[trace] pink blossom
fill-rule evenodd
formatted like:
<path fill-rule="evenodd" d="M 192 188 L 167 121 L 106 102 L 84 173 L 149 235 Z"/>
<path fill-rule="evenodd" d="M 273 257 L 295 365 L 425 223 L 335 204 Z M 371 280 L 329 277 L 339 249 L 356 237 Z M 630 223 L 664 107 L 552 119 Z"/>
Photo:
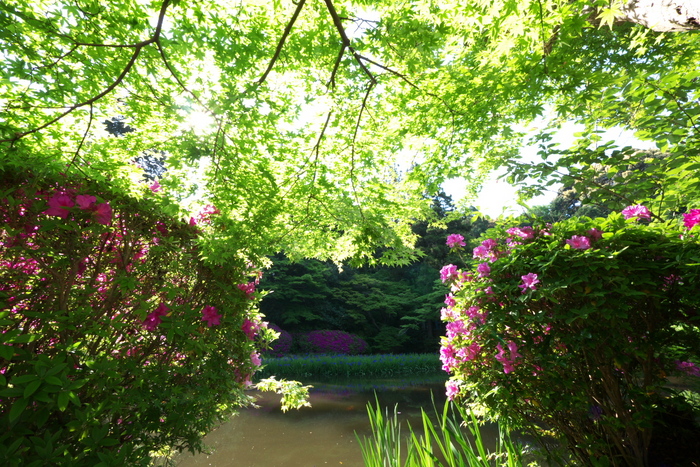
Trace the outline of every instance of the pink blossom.
<path fill-rule="evenodd" d="M 162 187 L 159 183 L 158 180 L 155 180 L 153 184 L 149 186 L 149 188 L 152 192 L 156 193 L 160 192 Z"/>
<path fill-rule="evenodd" d="M 454 400 L 455 396 L 457 396 L 458 395 L 460 391 L 460 387 L 458 382 L 451 380 L 450 380 L 445 383 L 446 389 L 446 395 L 449 400 Z"/>
<path fill-rule="evenodd" d="M 510 341 L 507 344 L 509 356 L 506 356 L 505 351 L 500 343 L 497 346 L 498 354 L 494 357 L 498 361 L 503 365 L 504 369 L 504 373 L 507 374 L 515 370 L 514 364 L 516 359 L 522 357 L 517 351 L 517 346 L 514 342 Z"/>
<path fill-rule="evenodd" d="M 237 287 L 246 294 L 247 298 L 251 300 L 255 299 L 254 295 L 255 291 L 255 284 L 254 282 L 250 282 L 246 284 L 238 284 Z"/>
<path fill-rule="evenodd" d="M 522 289 L 522 293 L 526 293 L 527 289 L 536 290 L 536 285 L 540 282 L 537 274 L 533 273 L 528 273 L 528 274 L 521 276 L 522 282 L 523 283 L 517 286 Z"/>
<path fill-rule="evenodd" d="M 481 246 L 483 246 L 489 250 L 493 250 L 498 244 L 497 240 L 489 238 L 483 241 L 482 240 Z"/>
<path fill-rule="evenodd" d="M 474 319 L 480 316 L 480 307 L 476 306 L 470 306 L 465 312 L 465 314 L 469 317 Z"/>
<path fill-rule="evenodd" d="M 473 249 L 473 258 L 486 259 L 489 257 L 489 253 L 490 253 L 489 249 L 482 245 L 478 246 Z"/>
<path fill-rule="evenodd" d="M 588 235 L 592 240 L 598 240 L 602 239 L 602 231 L 596 228 L 593 228 L 587 231 Z"/>
<path fill-rule="evenodd" d="M 217 309 L 213 306 L 205 306 L 202 310 L 202 320 L 206 322 L 209 328 L 215 325 L 220 325 L 221 315 L 218 314 Z"/>
<path fill-rule="evenodd" d="M 651 219 L 651 213 L 648 208 L 642 205 L 635 205 L 633 206 L 629 206 L 623 209 L 621 213 L 625 219 L 635 218 L 646 219 Z"/>
<path fill-rule="evenodd" d="M 260 328 L 258 324 L 246 318 L 241 328 L 244 332 L 248 339 L 253 340 L 257 334 L 257 333 Z"/>
<path fill-rule="evenodd" d="M 440 359 L 443 363 L 442 369 L 447 372 L 449 372 L 453 370 L 457 364 L 455 357 L 455 348 L 450 344 L 446 344 L 448 345 L 443 345 L 440 349 Z"/>
<path fill-rule="evenodd" d="M 94 211 L 95 221 L 100 224 L 104 225 L 108 225 L 111 223 L 112 215 L 112 209 L 109 203 L 101 203 L 94 207 Z"/>
<path fill-rule="evenodd" d="M 477 267 L 476 269 L 480 278 L 488 277 L 491 271 L 491 269 L 488 263 L 480 263 Z"/>
<path fill-rule="evenodd" d="M 683 215 L 684 221 L 684 225 L 688 230 L 692 229 L 695 225 L 700 225 L 700 209 L 691 209 L 689 213 Z"/>
<path fill-rule="evenodd" d="M 448 247 L 453 248 L 458 247 L 462 247 L 466 246 L 466 244 L 462 235 L 458 234 L 451 234 L 449 235 L 448 235 L 446 243 Z"/>
<path fill-rule="evenodd" d="M 689 375 L 693 376 L 700 377 L 700 367 L 692 362 L 680 361 L 676 361 L 676 369 L 684 372 Z"/>
<path fill-rule="evenodd" d="M 481 350 L 481 346 L 478 343 L 474 342 L 466 347 L 460 348 L 457 352 L 457 356 L 466 361 L 471 361 L 475 359 L 479 354 Z"/>
<path fill-rule="evenodd" d="M 160 303 L 158 307 L 151 313 L 147 317 L 143 322 L 144 328 L 149 331 L 154 331 L 162 321 L 160 316 L 166 316 L 170 310 L 164 303 Z"/>
<path fill-rule="evenodd" d="M 90 210 L 93 206 L 96 201 L 96 197 L 89 195 L 76 195 L 76 203 L 81 210 Z"/>
<path fill-rule="evenodd" d="M 454 307 L 456 303 L 455 299 L 452 293 L 445 296 L 445 298 L 444 303 L 449 307 Z"/>
<path fill-rule="evenodd" d="M 529 240 L 534 238 L 534 229 L 528 225 L 524 227 L 516 227 L 508 229 L 506 232 L 512 236 L 516 236 L 521 238 L 524 240 Z"/>
<path fill-rule="evenodd" d="M 195 221 L 194 217 L 190 217 L 189 224 L 191 226 L 196 226 L 197 224 L 196 219 Z"/>
<path fill-rule="evenodd" d="M 467 334 L 467 328 L 464 322 L 460 320 L 455 320 L 457 321 L 449 322 L 446 326 L 446 333 L 447 337 L 451 339 L 459 335 Z"/>
<path fill-rule="evenodd" d="M 566 244 L 570 245 L 571 248 L 584 250 L 590 248 L 590 241 L 587 237 L 574 235 L 570 239 L 566 240 Z"/>
<path fill-rule="evenodd" d="M 251 362 L 253 366 L 257 367 L 261 366 L 262 362 L 260 358 L 260 356 L 257 352 L 253 351 L 250 355 Z"/>
<path fill-rule="evenodd" d="M 69 213 L 69 209 L 74 206 L 74 203 L 68 195 L 64 194 L 56 193 L 53 197 L 48 200 L 49 209 L 48 209 L 43 213 L 50 216 L 57 216 L 63 219 L 67 218 Z"/>
<path fill-rule="evenodd" d="M 458 315 L 456 311 L 454 309 L 450 308 L 443 308 L 445 307 L 441 308 L 441 320 L 443 321 L 447 321 L 457 319 Z"/>
<path fill-rule="evenodd" d="M 443 282 L 456 278 L 458 274 L 457 266 L 453 265 L 454 264 L 450 264 L 443 267 L 440 272 L 440 277 Z"/>

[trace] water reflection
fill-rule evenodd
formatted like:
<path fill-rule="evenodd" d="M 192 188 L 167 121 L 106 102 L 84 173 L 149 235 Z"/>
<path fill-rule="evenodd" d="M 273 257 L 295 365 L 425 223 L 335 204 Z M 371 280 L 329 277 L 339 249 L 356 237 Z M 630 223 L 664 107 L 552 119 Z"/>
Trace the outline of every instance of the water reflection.
<path fill-rule="evenodd" d="M 417 428 L 421 407 L 432 411 L 431 392 L 438 407 L 442 407 L 445 400 L 443 376 L 432 378 L 389 380 L 365 380 L 303 381 L 314 386 L 310 393 L 312 407 L 284 413 L 280 410 L 279 396 L 266 393 L 258 394 L 259 409 L 245 409 L 205 438 L 206 444 L 214 449 L 213 454 L 183 455 L 179 458 L 178 467 L 212 466 L 219 467 L 307 467 L 333 466 L 363 467 L 360 448 L 355 437 L 356 431 L 361 437 L 371 435 L 365 406 L 370 401 L 374 402 L 375 392 L 381 405 L 392 410 L 397 403 L 403 419 L 409 419 L 413 426 Z"/>

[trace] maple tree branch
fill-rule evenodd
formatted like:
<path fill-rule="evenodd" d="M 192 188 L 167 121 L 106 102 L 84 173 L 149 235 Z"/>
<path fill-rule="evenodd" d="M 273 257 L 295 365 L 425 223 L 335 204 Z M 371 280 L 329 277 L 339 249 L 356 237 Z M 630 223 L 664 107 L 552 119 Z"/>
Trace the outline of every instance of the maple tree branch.
<path fill-rule="evenodd" d="M 361 59 L 359 55 L 352 46 L 349 38 L 342 23 L 342 20 L 338 14 L 333 4 L 332 0 L 324 0 L 330 15 L 337 30 L 341 38 L 343 46 L 349 50 L 355 58 L 355 60 L 363 71 L 369 78 L 371 82 L 376 84 L 376 79 L 369 69 L 366 66 Z M 342 49 L 343 53 L 344 49 Z"/>
<path fill-rule="evenodd" d="M 111 92 L 121 83 L 128 73 L 133 67 L 142 49 L 147 46 L 158 41 L 161 33 L 166 11 L 169 5 L 171 0 L 164 0 L 161 7 L 156 28 L 152 36 L 148 39 L 137 44 L 133 45 L 134 51 L 131 57 L 119 75 L 106 89 L 94 96 L 82 102 L 75 104 L 62 113 L 39 126 L 27 131 L 15 133 L 12 138 L 0 139 L 0 143 L 7 142 L 11 144 L 24 137 L 42 130 L 57 122 L 77 109 L 87 106 L 91 106 L 96 102 Z"/>
<path fill-rule="evenodd" d="M 286 40 L 290 33 L 292 28 L 298 17 L 304 5 L 306 0 L 299 0 L 295 11 L 292 17 L 285 28 L 282 36 L 278 42 L 277 47 L 273 56 L 267 68 L 261 77 L 257 82 L 257 84 L 262 84 L 266 79 L 269 74 L 273 68 L 280 55 L 283 48 Z"/>

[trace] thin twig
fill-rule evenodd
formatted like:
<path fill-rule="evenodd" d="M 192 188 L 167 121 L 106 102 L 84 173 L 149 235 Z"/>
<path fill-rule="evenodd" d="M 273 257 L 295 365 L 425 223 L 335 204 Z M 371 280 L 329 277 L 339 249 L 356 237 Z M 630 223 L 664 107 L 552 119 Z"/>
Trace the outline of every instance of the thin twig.
<path fill-rule="evenodd" d="M 90 104 L 89 120 L 88 121 L 87 127 L 84 133 L 72 159 L 66 168 L 70 168 L 74 164 L 79 155 L 79 154 L 90 131 L 94 117 L 94 105 Z"/>

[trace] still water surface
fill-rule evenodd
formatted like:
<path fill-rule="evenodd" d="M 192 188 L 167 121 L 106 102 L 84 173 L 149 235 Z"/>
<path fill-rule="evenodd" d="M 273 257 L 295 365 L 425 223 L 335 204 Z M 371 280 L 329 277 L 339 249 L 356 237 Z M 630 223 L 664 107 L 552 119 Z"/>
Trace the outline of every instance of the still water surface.
<path fill-rule="evenodd" d="M 183 455 L 179 458 L 178 467 L 319 467 L 324 466 L 363 467 L 362 457 L 355 433 L 362 437 L 371 435 L 366 408 L 368 401 L 374 403 L 375 393 L 382 407 L 388 407 L 391 413 L 396 403 L 402 419 L 408 419 L 414 427 L 419 426 L 420 407 L 432 413 L 431 391 L 438 409 L 442 407 L 445 400 L 444 389 L 444 377 L 431 379 L 413 380 L 408 379 L 394 380 L 315 382 L 303 382 L 314 386 L 309 393 L 312 407 L 284 413 L 280 410 L 279 396 L 268 393 L 257 393 L 259 408 L 245 409 L 207 436 L 204 441 L 213 449 L 213 454 Z"/>

